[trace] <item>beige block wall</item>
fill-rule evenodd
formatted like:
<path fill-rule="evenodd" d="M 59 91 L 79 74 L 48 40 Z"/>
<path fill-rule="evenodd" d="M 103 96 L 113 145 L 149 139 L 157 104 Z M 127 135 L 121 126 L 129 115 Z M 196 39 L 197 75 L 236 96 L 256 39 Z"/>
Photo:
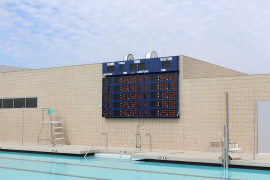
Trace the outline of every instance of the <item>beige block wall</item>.
<path fill-rule="evenodd" d="M 42 108 L 54 108 L 60 111 L 71 141 L 76 144 L 79 144 L 85 141 L 89 136 L 93 136 L 98 129 L 96 128 L 102 126 L 102 122 L 97 119 L 102 111 L 98 107 L 101 97 L 101 64 L 96 64 L 94 65 L 76 66 L 55 68 L 6 73 L 0 73 L 0 80 L 1 84 L 0 93 L 0 98 L 38 97 L 38 108 L 28 109 L 24 109 L 25 133 L 24 138 L 25 142 L 36 142 L 41 125 L 42 120 L 41 118 Z M 9 141 L 21 141 L 22 131 L 22 113 L 23 109 L 0 109 L 0 118 L 4 125 L 1 122 L 1 133 L 0 140 Z"/>
<path fill-rule="evenodd" d="M 261 100 L 270 100 L 270 75 L 254 75 L 252 76 L 244 76 L 226 77 L 210 78 L 182 79 L 181 99 L 181 105 L 180 110 L 182 115 L 180 120 L 184 128 L 183 135 L 183 142 L 186 150 L 200 150 L 207 151 L 209 145 L 209 141 L 218 141 L 222 140 L 223 134 L 223 127 L 225 124 L 226 117 L 225 104 L 225 92 L 229 92 L 230 118 L 230 136 L 231 142 L 239 143 L 244 153 L 252 153 L 254 149 L 254 139 L 255 133 L 254 129 L 255 125 L 254 108 L 255 102 Z"/>
<path fill-rule="evenodd" d="M 85 144 L 90 145 L 101 132 L 107 132 L 109 139 L 109 146 L 120 147 L 124 147 L 136 132 L 136 128 L 138 124 L 138 120 L 133 118 L 117 119 L 106 119 L 101 117 L 102 64 L 99 64 L 65 67 L 6 73 L 0 73 L 0 98 L 33 97 L 38 97 L 38 108 L 24 110 L 24 142 L 37 142 L 38 133 L 41 128 L 41 108 L 55 108 L 61 112 L 61 116 L 65 124 L 65 129 L 71 144 Z M 229 92 L 230 98 L 231 124 L 231 139 L 235 142 L 239 142 L 244 152 L 252 152 L 253 148 L 254 126 L 254 107 L 253 105 L 255 100 L 263 100 L 270 99 L 270 75 L 257 75 L 253 76 L 241 76 L 208 78 L 180 79 L 180 108 L 181 118 L 160 119 L 154 118 L 143 119 L 142 125 L 140 129 L 141 134 L 151 133 L 153 140 L 153 148 L 158 149 L 172 149 L 202 151 L 208 151 L 209 141 L 220 141 L 222 137 L 222 132 L 225 121 L 225 101 L 224 92 Z M 23 109 L 0 109 L 0 141 L 15 141 L 20 142 L 22 139 L 22 129 Z M 183 65 L 184 61 L 180 58 L 180 73 L 182 78 L 185 71 L 183 67 L 187 67 Z M 43 137 L 48 136 L 48 128 L 45 133 L 42 134 Z M 148 148 L 148 142 L 144 143 L 143 148 Z M 97 145 L 105 145 L 103 141 Z M 135 143 L 131 146 L 135 147 Z"/>
<path fill-rule="evenodd" d="M 180 56 L 181 59 L 183 63 L 183 78 L 191 78 L 216 77 L 231 76 L 248 75 L 237 71 L 226 68 L 212 64 L 202 61 L 192 58 L 185 56 Z"/>

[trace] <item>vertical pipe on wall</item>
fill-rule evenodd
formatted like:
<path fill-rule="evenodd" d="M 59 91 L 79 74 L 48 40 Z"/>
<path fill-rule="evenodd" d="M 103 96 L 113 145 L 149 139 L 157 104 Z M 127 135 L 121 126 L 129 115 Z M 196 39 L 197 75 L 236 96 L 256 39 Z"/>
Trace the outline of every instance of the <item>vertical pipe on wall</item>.
<path fill-rule="evenodd" d="M 24 143 L 24 106 L 22 109 L 22 143 L 21 141 L 23 147 Z"/>

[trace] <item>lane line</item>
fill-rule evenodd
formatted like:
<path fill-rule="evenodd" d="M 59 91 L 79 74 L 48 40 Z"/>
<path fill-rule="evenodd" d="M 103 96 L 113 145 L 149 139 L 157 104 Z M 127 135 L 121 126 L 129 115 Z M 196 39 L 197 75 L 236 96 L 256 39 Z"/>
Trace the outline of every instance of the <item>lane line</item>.
<path fill-rule="evenodd" d="M 0 168 L 5 169 L 14 170 L 21 171 L 32 172 L 37 173 L 48 174 L 55 175 L 66 176 L 71 177 L 82 178 L 86 179 L 99 180 L 111 180 L 109 179 L 99 178 L 93 177 L 81 176 L 77 175 L 65 174 L 61 173 L 57 173 L 42 171 L 33 170 L 25 169 L 16 168 L 6 167 L 0 166 Z"/>
<path fill-rule="evenodd" d="M 48 161 L 38 160 L 24 159 L 14 158 L 0 157 L 0 159 L 4 159 L 19 160 L 35 162 L 47 163 L 56 164 L 69 165 L 85 167 L 90 167 L 99 168 L 110 169 L 126 171 L 128 171 L 143 172 L 148 173 L 165 174 L 170 175 L 185 176 L 196 177 L 212 179 L 232 180 L 241 180 L 239 179 L 225 178 L 221 177 L 207 176 L 198 175 L 194 175 L 178 173 L 171 173 L 167 172 L 153 171 L 143 170 L 129 169 L 113 167 L 106 167 L 102 166 L 88 165 L 79 164 L 69 163 L 56 162 Z"/>

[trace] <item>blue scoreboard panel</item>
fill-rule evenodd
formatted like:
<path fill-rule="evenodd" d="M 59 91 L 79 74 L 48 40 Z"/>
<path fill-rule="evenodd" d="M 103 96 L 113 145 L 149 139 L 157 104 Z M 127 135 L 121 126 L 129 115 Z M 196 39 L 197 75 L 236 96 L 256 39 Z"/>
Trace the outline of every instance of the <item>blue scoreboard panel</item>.
<path fill-rule="evenodd" d="M 159 118 L 157 117 L 166 118 L 179 118 L 178 101 L 178 86 L 179 88 L 178 79 L 179 74 L 178 65 L 178 56 L 171 57 L 147 59 L 123 61 L 103 64 L 103 74 L 105 77 L 103 78 L 102 95 L 102 116 L 108 118 L 128 118 L 132 117 L 137 118 Z"/>

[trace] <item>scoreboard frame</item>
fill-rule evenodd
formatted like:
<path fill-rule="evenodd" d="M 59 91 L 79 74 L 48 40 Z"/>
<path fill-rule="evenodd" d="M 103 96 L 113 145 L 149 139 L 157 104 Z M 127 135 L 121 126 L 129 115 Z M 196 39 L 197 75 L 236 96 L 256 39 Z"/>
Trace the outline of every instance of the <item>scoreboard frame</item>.
<path fill-rule="evenodd" d="M 104 69 L 108 71 L 113 64 L 105 63 L 103 65 L 103 75 L 106 75 L 102 80 L 102 117 L 109 118 L 179 118 L 179 82 L 178 59 L 169 57 L 160 59 L 161 62 L 164 60 L 170 62 L 166 64 L 178 65 L 173 67 L 167 66 L 167 69 L 162 69 L 164 63 L 158 63 L 153 64 L 153 59 L 147 59 L 147 61 L 141 60 L 139 62 L 146 62 L 144 73 L 137 72 L 133 74 L 131 70 L 127 73 L 119 74 L 120 72 L 113 68 L 113 73 L 109 74 Z M 133 62 L 125 64 L 122 69 L 135 68 L 129 65 L 135 64 Z M 145 68 L 151 66 L 151 64 L 156 65 L 151 69 L 152 73 L 151 73 Z M 157 62 L 156 57 L 154 62 Z M 138 63 L 135 67 L 138 68 Z M 173 71 L 167 71 L 169 70 L 175 70 Z"/>

